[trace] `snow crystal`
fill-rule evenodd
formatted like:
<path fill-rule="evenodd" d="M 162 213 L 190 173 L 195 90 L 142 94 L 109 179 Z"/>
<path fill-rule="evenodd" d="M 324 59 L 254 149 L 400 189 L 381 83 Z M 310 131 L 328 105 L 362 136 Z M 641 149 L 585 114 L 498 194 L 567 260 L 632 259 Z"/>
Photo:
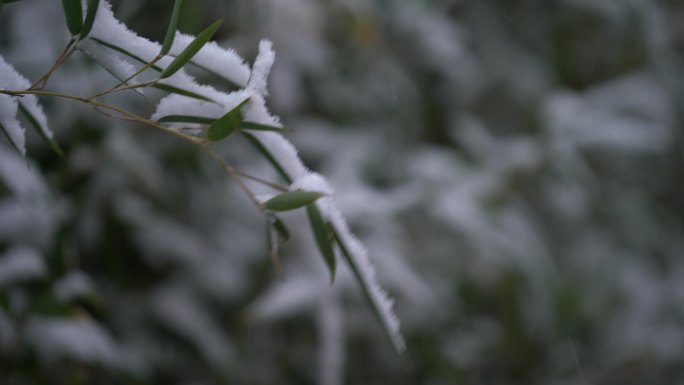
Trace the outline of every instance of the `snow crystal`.
<path fill-rule="evenodd" d="M 320 198 L 315 202 L 316 204 L 322 212 L 329 212 L 334 209 L 334 202 L 331 196 L 333 194 L 333 190 L 326 179 L 320 174 L 313 172 L 307 172 L 300 177 L 294 180 L 290 187 L 291 190 L 300 190 L 320 192 L 329 195 Z"/>
<path fill-rule="evenodd" d="M 22 247 L 9 250 L 0 258 L 0 287 L 7 286 L 16 282 L 43 277 L 45 273 L 45 265 L 43 261 L 35 250 L 28 248 Z"/>
<path fill-rule="evenodd" d="M 202 49 L 193 57 L 192 62 L 242 87 L 246 85 L 249 78 L 250 72 L 249 68 L 242 58 L 232 49 L 226 49 L 221 47 L 213 41 L 204 45 Z M 173 45 L 170 52 L 173 55 L 177 55 L 189 45 L 194 40 L 194 36 L 189 35 L 178 32 L 175 37 Z"/>
<path fill-rule="evenodd" d="M 275 53 L 273 49 L 272 44 L 269 40 L 262 40 L 259 45 L 259 53 L 254 63 L 247 87 L 259 95 L 266 96 L 268 95 L 267 86 L 267 79 L 275 60 Z"/>
<path fill-rule="evenodd" d="M 130 53 L 148 62 L 154 59 L 161 50 L 161 46 L 143 37 L 139 36 L 130 30 L 122 23 L 115 18 L 112 10 L 111 5 L 108 1 L 101 1 L 99 7 L 94 24 L 89 37 L 101 40 L 113 45 L 124 49 Z M 83 44 L 82 40 L 79 45 Z"/>
<path fill-rule="evenodd" d="M 108 1 L 101 1 L 93 28 L 89 36 L 90 39 L 96 39 L 122 49 L 132 55 L 146 62 L 149 62 L 156 58 L 161 49 L 160 45 L 136 34 L 115 18 L 112 11 L 111 6 Z M 160 83 L 169 85 L 202 95 L 211 99 L 217 98 L 220 93 L 212 87 L 198 84 L 188 75 L 181 70 Z M 164 68 L 170 64 L 173 59 L 169 56 L 166 56 L 157 62 L 157 65 Z M 85 46 L 87 50 L 88 39 L 79 42 L 79 47 Z M 117 71 L 123 69 L 118 67 Z"/>
<path fill-rule="evenodd" d="M 405 342 L 400 332 L 400 323 L 398 318 L 392 309 L 394 301 L 388 295 L 381 287 L 377 280 L 375 269 L 370 260 L 366 249 L 360 241 L 352 234 L 346 221 L 336 206 L 332 205 L 330 209 L 321 213 L 329 219 L 341 241 L 349 253 L 349 261 L 362 284 L 374 306 L 378 311 L 379 316 L 385 328 L 388 332 L 395 349 L 399 352 L 405 351 Z"/>
<path fill-rule="evenodd" d="M 246 110 L 245 115 L 246 120 L 262 124 L 279 127 L 283 127 L 278 117 L 272 115 L 266 106 L 264 97 L 257 93 L 252 92 L 250 98 L 250 102 Z"/>
<path fill-rule="evenodd" d="M 321 175 L 317 173 L 313 172 L 308 172 L 297 179 L 293 181 L 292 185 L 290 186 L 291 190 L 295 190 L 300 189 L 310 191 L 316 191 L 321 192 L 327 194 L 333 194 L 333 189 L 325 178 Z"/>
<path fill-rule="evenodd" d="M 382 323 L 389 332 L 392 342 L 397 350 L 401 352 L 405 349 L 405 343 L 399 329 L 399 321 L 392 309 L 393 301 L 380 286 L 377 280 L 375 269 L 368 256 L 368 252 L 359 240 L 352 234 L 346 221 L 334 202 L 332 195 L 333 190 L 325 179 L 319 174 L 311 172 L 305 172 L 292 182 L 291 189 L 302 189 L 312 191 L 320 191 L 331 195 L 317 200 L 317 204 L 323 216 L 329 220 L 334 227 L 349 255 L 353 270 L 358 271 L 358 276 L 374 305 L 378 310 Z"/>
<path fill-rule="evenodd" d="M 254 132 L 253 136 L 257 138 L 261 143 L 272 155 L 283 168 L 286 173 L 293 179 L 296 179 L 308 173 L 308 170 L 298 156 L 297 151 L 293 145 L 280 134 L 273 132 Z"/>

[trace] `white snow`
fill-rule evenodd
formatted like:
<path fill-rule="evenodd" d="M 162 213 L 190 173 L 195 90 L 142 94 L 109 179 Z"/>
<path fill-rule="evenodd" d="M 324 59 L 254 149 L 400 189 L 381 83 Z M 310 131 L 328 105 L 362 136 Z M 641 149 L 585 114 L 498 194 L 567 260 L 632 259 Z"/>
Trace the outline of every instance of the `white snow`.
<path fill-rule="evenodd" d="M 0 124 L 13 144 L 19 151 L 23 155 L 25 155 L 25 131 L 19 122 L 16 117 L 18 109 L 18 103 L 15 98 L 7 95 L 0 95 Z"/>
<path fill-rule="evenodd" d="M 115 18 L 112 10 L 111 5 L 108 1 L 101 1 L 92 30 L 89 36 L 91 38 L 96 38 L 118 47 L 122 48 L 134 55 L 148 62 L 155 58 L 160 51 L 162 46 L 136 34 Z M 84 43 L 82 40 L 79 45 Z"/>
<path fill-rule="evenodd" d="M 253 65 L 252 72 L 248 81 L 247 88 L 252 90 L 260 95 L 264 96 L 264 97 L 268 95 L 267 84 L 268 77 L 275 60 L 275 53 L 271 41 L 267 40 L 262 40 L 259 45 L 259 52 Z"/>
<path fill-rule="evenodd" d="M 304 165 L 298 155 L 297 151 L 293 145 L 280 134 L 273 132 L 254 132 L 253 136 L 257 138 L 262 144 L 273 156 L 283 168 L 288 175 L 294 180 L 308 173 L 308 169 Z"/>
<path fill-rule="evenodd" d="M 25 130 L 16 118 L 18 110 L 19 104 L 29 112 L 33 116 L 50 139 L 53 135 L 48 125 L 46 116 L 35 95 L 25 95 L 20 98 L 11 97 L 7 95 L 0 95 L 0 123 L 7 131 L 12 141 L 22 154 L 25 154 Z M 31 83 L 0 56 L 0 89 L 19 90 L 24 90 L 30 87 Z"/>
<path fill-rule="evenodd" d="M 152 116 L 152 120 L 157 120 L 165 116 L 174 115 L 183 115 L 212 118 L 218 118 L 234 108 L 250 96 L 246 91 L 238 91 L 230 93 L 217 95 L 218 96 L 214 99 L 222 104 L 219 104 L 190 98 L 176 94 L 169 95 L 161 100 L 155 112 Z"/>
<path fill-rule="evenodd" d="M 242 87 L 246 85 L 250 75 L 250 69 L 243 59 L 232 49 L 227 49 L 220 46 L 213 41 L 204 45 L 202 49 L 195 55 L 191 61 Z M 191 43 L 196 37 L 178 32 L 175 37 L 173 45 L 169 54 L 177 55 Z"/>
<path fill-rule="evenodd" d="M 44 262 L 35 250 L 24 247 L 18 247 L 5 252 L 0 258 L 0 287 L 2 287 L 21 281 L 39 278 L 43 276 L 46 270 Z"/>
<path fill-rule="evenodd" d="M 196 63 L 245 87 L 242 91 L 226 94 L 210 87 L 198 84 L 182 70 L 163 82 L 207 97 L 219 104 L 194 100 L 185 96 L 171 95 L 161 100 L 152 118 L 156 119 L 170 115 L 185 115 L 209 117 L 219 117 L 249 96 L 250 101 L 244 111 L 246 120 L 262 124 L 282 127 L 279 118 L 271 114 L 266 105 L 267 80 L 275 59 L 272 43 L 263 39 L 259 45 L 259 52 L 247 80 L 245 76 L 248 71 L 241 58 L 232 51 L 225 50 L 214 43 L 208 44 L 196 57 Z M 299 157 L 296 148 L 285 138 L 276 132 L 252 132 L 253 136 L 265 147 L 294 182 L 291 187 L 328 192 L 331 196 L 320 199 L 318 203 L 324 217 L 330 221 L 350 255 L 350 262 L 358 273 L 362 284 L 379 314 L 384 327 L 388 332 L 397 351 L 405 350 L 405 343 L 399 331 L 399 321 L 392 310 L 393 302 L 379 285 L 374 268 L 363 245 L 350 231 L 346 221 L 332 199 L 333 191 L 322 176 L 309 171 Z M 91 36 L 95 37 L 122 48 L 147 61 L 153 59 L 160 50 L 160 46 L 136 35 L 114 19 L 109 2 L 103 1 Z M 207 319 L 188 319 L 187 310 L 179 310 L 189 305 L 162 301 L 164 305 L 159 309 L 175 320 L 179 329 L 184 329 L 189 325 L 205 324 L 208 328 Z M 171 53 L 179 53 L 194 38 L 179 33 Z M 220 356 L 208 339 L 208 335 L 196 336 L 204 341 L 202 347 L 207 355 Z M 166 57 L 158 63 L 162 67 L 169 64 L 170 58 Z"/>
<path fill-rule="evenodd" d="M 358 271 L 360 280 L 362 280 L 370 298 L 378 312 L 382 322 L 389 333 L 396 350 L 400 352 L 405 350 L 405 342 L 399 330 L 400 325 L 397 317 L 392 308 L 394 302 L 381 287 L 377 279 L 375 269 L 370 260 L 366 249 L 360 241 L 352 234 L 344 217 L 336 205 L 332 196 L 333 190 L 323 176 L 316 173 L 306 172 L 293 182 L 290 188 L 293 190 L 298 188 L 311 191 L 320 191 L 331 195 L 317 199 L 316 203 L 324 217 L 330 221 L 350 255 L 350 261 L 353 265 L 354 270 Z"/>
<path fill-rule="evenodd" d="M 350 261 L 358 272 L 358 277 L 362 282 L 381 319 L 381 321 L 388 332 L 394 346 L 399 353 L 405 351 L 405 342 L 400 331 L 400 322 L 393 310 L 393 306 L 394 302 L 382 288 L 378 282 L 375 269 L 370 260 L 366 249 L 363 245 L 351 232 L 345 219 L 337 207 L 333 206 L 328 210 L 321 213 L 331 222 L 341 241 L 346 247 L 349 253 Z"/>
<path fill-rule="evenodd" d="M 118 55 L 114 54 L 112 50 L 105 48 L 92 40 L 87 39 L 80 42 L 78 46 L 79 50 L 97 62 L 102 67 L 120 81 L 127 79 L 136 72 L 136 68 L 129 62 L 123 59 Z M 136 83 L 138 82 L 137 78 L 133 78 L 129 83 Z M 143 89 L 139 88 L 138 87 L 137 92 L 143 92 Z"/>

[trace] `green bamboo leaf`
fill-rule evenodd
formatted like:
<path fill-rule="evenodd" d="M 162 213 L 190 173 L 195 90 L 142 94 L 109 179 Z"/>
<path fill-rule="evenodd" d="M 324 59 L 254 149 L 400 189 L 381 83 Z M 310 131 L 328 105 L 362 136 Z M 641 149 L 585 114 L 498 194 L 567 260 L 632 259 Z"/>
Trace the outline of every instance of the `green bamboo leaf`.
<path fill-rule="evenodd" d="M 207 139 L 210 141 L 218 141 L 228 136 L 239 127 L 243 120 L 241 109 L 245 104 L 249 102 L 249 98 L 247 98 L 237 106 L 211 124 L 207 131 Z"/>
<path fill-rule="evenodd" d="M 173 86 L 167 84 L 157 83 L 152 86 L 152 87 L 171 93 L 177 94 L 185 96 L 196 99 L 210 102 L 218 104 L 213 100 L 205 96 L 183 89 Z"/>
<path fill-rule="evenodd" d="M 12 139 L 12 138 L 9 133 L 4 126 L 0 123 L 0 131 L 2 131 L 12 146 L 19 154 L 19 155 L 24 156 L 24 155 L 20 149 L 17 145 Z"/>
<path fill-rule="evenodd" d="M 166 55 L 170 50 L 172 46 L 176 32 L 182 4 L 182 0 L 175 0 L 174 6 L 169 24 L 163 44 L 160 53 L 162 55 Z"/>
<path fill-rule="evenodd" d="M 100 0 L 88 0 L 87 6 L 87 10 L 85 20 L 83 24 L 83 27 L 80 34 L 80 39 L 84 39 L 88 36 L 92 29 L 99 6 Z"/>
<path fill-rule="evenodd" d="M 321 192 L 298 190 L 286 192 L 277 195 L 266 202 L 265 201 L 264 207 L 269 210 L 276 211 L 288 211 L 304 207 L 325 195 Z"/>
<path fill-rule="evenodd" d="M 160 78 L 164 79 L 174 74 L 190 61 L 211 38 L 215 33 L 222 21 L 218 20 L 199 34 L 161 73 Z"/>
<path fill-rule="evenodd" d="M 249 121 L 243 121 L 241 125 L 241 128 L 259 131 L 267 131 L 284 132 L 289 130 L 287 128 L 279 127 L 257 123 Z"/>
<path fill-rule="evenodd" d="M 278 234 L 280 242 L 285 242 L 290 239 L 290 231 L 281 219 L 276 215 L 268 212 L 267 217 L 270 226 L 274 228 Z"/>
<path fill-rule="evenodd" d="M 253 135 L 247 132 L 242 131 L 243 135 L 269 162 L 287 183 L 292 183 L 292 179 L 287 173 L 282 166 L 261 142 Z"/>
<path fill-rule="evenodd" d="M 336 271 L 336 260 L 333 246 L 334 238 L 334 234 L 332 230 L 331 225 L 324 220 L 317 206 L 314 203 L 307 205 L 307 212 L 315 240 L 329 270 L 331 275 L 331 284 L 334 280 Z"/>
<path fill-rule="evenodd" d="M 158 122 L 163 123 L 186 123 L 205 124 L 209 125 L 216 121 L 216 118 L 212 118 L 196 116 L 184 115 L 167 115 L 157 120 Z"/>
<path fill-rule="evenodd" d="M 277 236 L 274 232 L 271 222 L 267 222 L 266 231 L 266 235 L 268 251 L 270 257 L 274 267 L 274 269 L 279 276 L 281 271 L 280 266 L 280 259 L 278 250 L 280 242 L 276 237 Z"/>
<path fill-rule="evenodd" d="M 28 121 L 34 128 L 39 134 L 42 139 L 50 146 L 55 153 L 61 157 L 64 157 L 64 152 L 56 141 L 50 137 L 45 127 L 43 127 L 31 112 L 25 107 L 21 101 L 19 103 L 19 109 Z"/>
<path fill-rule="evenodd" d="M 81 32 L 83 25 L 83 21 L 82 19 L 83 15 L 82 11 L 81 0 L 62 0 L 63 7 L 66 19 L 66 22 L 69 30 L 72 35 L 77 35 Z"/>
<path fill-rule="evenodd" d="M 289 230 L 281 219 L 277 217 L 276 216 L 274 222 L 273 220 L 273 225 L 280 237 L 280 242 L 285 242 L 290 239 L 290 234 Z"/>

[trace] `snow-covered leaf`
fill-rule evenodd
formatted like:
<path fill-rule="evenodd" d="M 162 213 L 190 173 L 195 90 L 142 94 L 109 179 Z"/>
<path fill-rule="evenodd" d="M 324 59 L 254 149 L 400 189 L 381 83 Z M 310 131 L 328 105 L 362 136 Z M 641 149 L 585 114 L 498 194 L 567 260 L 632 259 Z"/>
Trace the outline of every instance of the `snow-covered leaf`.
<path fill-rule="evenodd" d="M 334 235 L 330 225 L 323 218 L 319 210 L 315 204 L 309 204 L 307 207 L 307 212 L 308 216 L 316 243 L 327 266 L 331 277 L 331 282 L 334 281 L 336 270 L 336 260 L 333 245 L 334 239 Z"/>
<path fill-rule="evenodd" d="M 160 75 L 162 79 L 170 77 L 177 72 L 190 61 L 195 54 L 200 51 L 205 44 L 209 41 L 219 27 L 222 21 L 218 20 L 204 30 L 164 69 Z"/>

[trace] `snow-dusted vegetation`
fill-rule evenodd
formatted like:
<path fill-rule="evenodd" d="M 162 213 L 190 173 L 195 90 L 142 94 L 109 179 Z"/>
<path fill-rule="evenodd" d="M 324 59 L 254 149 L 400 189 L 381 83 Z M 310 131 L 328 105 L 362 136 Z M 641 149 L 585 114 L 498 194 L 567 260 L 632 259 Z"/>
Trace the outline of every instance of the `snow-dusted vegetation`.
<path fill-rule="evenodd" d="M 175 12 L 172 1 L 99 1 L 5 0 L 0 11 L 0 222 L 0 384 L 600 384 L 674 384 L 683 381 L 684 231 L 684 80 L 684 8 L 676 1 L 631 1 L 283 0 L 187 1 Z M 77 18 L 64 16 L 67 3 L 82 5 Z M 212 37 L 192 56 L 187 49 L 204 36 Z M 179 31 L 168 26 L 180 14 Z"/>

